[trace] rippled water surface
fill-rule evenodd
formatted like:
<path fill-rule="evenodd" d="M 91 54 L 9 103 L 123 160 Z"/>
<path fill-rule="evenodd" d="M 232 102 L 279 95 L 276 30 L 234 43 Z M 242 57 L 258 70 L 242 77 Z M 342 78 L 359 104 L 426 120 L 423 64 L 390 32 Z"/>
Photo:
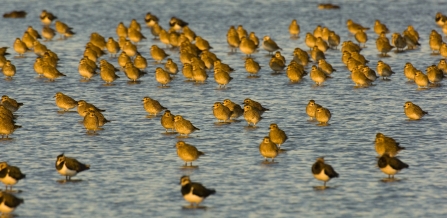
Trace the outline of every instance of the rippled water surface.
<path fill-rule="evenodd" d="M 16 195 L 26 200 L 13 214 L 22 217 L 296 217 L 443 217 L 447 216 L 446 153 L 446 86 L 419 91 L 414 83 L 408 83 L 402 72 L 406 61 L 424 71 L 427 66 L 438 63 L 441 56 L 431 56 L 427 38 L 432 29 L 441 30 L 434 22 L 435 13 L 447 7 L 444 1 L 338 1 L 341 10 L 318 10 L 316 2 L 292 1 L 83 1 L 8 1 L 2 3 L 2 13 L 14 10 L 25 10 L 29 13 L 25 19 L 0 19 L 0 47 L 9 46 L 11 55 L 7 56 L 17 66 L 17 74 L 11 82 L 0 78 L 0 94 L 5 94 L 25 104 L 18 112 L 17 124 L 24 126 L 12 135 L 13 140 L 0 140 L 0 160 L 20 167 L 27 177 L 14 187 L 22 192 Z M 290 84 L 285 74 L 271 75 L 266 51 L 262 50 L 252 56 L 263 66 L 258 79 L 248 79 L 242 53 L 229 53 L 225 35 L 230 25 L 243 25 L 249 32 L 254 31 L 260 39 L 267 34 L 279 44 L 288 64 L 296 47 L 307 49 L 303 40 L 306 32 L 312 32 L 317 25 L 327 26 L 341 36 L 342 41 L 350 40 L 345 23 L 348 18 L 369 27 L 367 47 L 361 52 L 370 61 L 369 66 L 375 69 L 378 59 L 388 63 L 395 72 L 390 81 L 377 80 L 371 88 L 356 89 L 341 61 L 340 50 L 328 50 L 326 58 L 337 70 L 323 87 L 315 87 L 309 77 L 297 84 Z M 210 42 L 213 52 L 225 63 L 236 69 L 227 89 L 219 90 L 211 75 L 204 85 L 188 84 L 180 73 L 167 88 L 161 89 L 153 77 L 156 66 L 148 53 L 152 43 L 164 47 L 160 41 L 153 40 L 149 29 L 145 27 L 144 16 L 148 11 L 160 17 L 160 24 L 167 29 L 170 17 L 176 16 L 190 23 L 190 28 Z M 129 84 L 123 73 L 113 86 L 105 86 L 98 76 L 87 82 L 81 82 L 77 67 L 92 31 L 116 39 L 115 28 L 120 21 L 128 25 L 134 17 L 143 27 L 141 32 L 149 38 L 138 44 L 139 52 L 151 62 L 140 84 Z M 32 68 L 36 56 L 30 52 L 23 58 L 16 58 L 12 46 L 14 38 L 21 37 L 29 24 L 40 31 L 42 27 L 38 17 L 43 8 L 54 13 L 62 21 L 73 27 L 77 35 L 67 40 L 56 40 L 43 43 L 60 56 L 59 69 L 68 76 L 51 83 L 37 77 Z M 181 114 L 200 129 L 185 140 L 207 154 L 194 163 L 198 168 L 185 170 L 175 151 L 176 135 L 167 135 L 160 124 L 160 117 L 147 118 L 141 100 L 146 95 L 158 100 L 175 114 Z M 214 102 L 228 98 L 240 103 L 248 96 L 270 109 L 256 128 L 248 128 L 244 120 L 226 125 L 217 125 L 211 109 Z M 421 36 L 421 48 L 397 54 L 391 51 L 389 59 L 379 57 L 375 45 L 376 34 L 372 30 L 375 19 L 380 19 L 393 32 L 401 32 L 411 23 Z M 103 114 L 111 121 L 97 135 L 88 135 L 82 124 L 82 118 L 75 112 L 59 113 L 52 97 L 58 90 L 76 99 L 84 99 L 107 111 Z M 411 166 L 397 175 L 398 181 L 385 183 L 380 180 L 386 177 L 377 167 L 373 141 L 377 132 L 392 136 L 406 148 L 398 157 Z M 257 146 L 268 133 L 269 123 L 277 123 L 290 137 L 282 146 L 289 151 L 279 155 L 276 164 L 264 165 Z M 189 174 L 192 179 L 218 191 L 203 202 L 207 210 L 187 210 L 181 208 L 188 204 L 180 195 L 179 177 Z M 63 153 L 91 165 L 91 169 L 76 176 L 81 182 L 61 184 L 56 181 L 62 179 L 53 166 L 57 156 Z M 341 176 L 328 182 L 330 188 L 323 191 L 313 189 L 323 183 L 314 179 L 310 170 L 315 158 L 323 155 Z M 304 107 L 310 99 L 328 108 L 333 115 L 328 127 L 320 127 L 308 120 Z M 412 101 L 430 113 L 420 121 L 409 121 L 402 111 L 405 101 Z M 288 26 L 292 19 L 297 19 L 301 27 L 300 39 L 289 39 Z M 177 50 L 167 50 L 174 61 L 180 64 Z M 104 55 L 106 59 L 117 66 L 116 60 Z"/>

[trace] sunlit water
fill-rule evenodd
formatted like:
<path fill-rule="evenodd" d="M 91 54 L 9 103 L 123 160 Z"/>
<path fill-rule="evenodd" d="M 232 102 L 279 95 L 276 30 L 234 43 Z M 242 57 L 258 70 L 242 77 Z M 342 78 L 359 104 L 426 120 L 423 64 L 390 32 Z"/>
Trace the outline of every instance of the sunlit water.
<path fill-rule="evenodd" d="M 446 217 L 445 205 L 447 193 L 446 154 L 446 86 L 418 91 L 415 83 L 407 83 L 402 70 L 407 61 L 424 71 L 427 66 L 437 63 L 442 56 L 431 56 L 427 38 L 432 29 L 441 30 L 434 22 L 434 15 L 447 5 L 441 1 L 352 1 L 332 2 L 341 5 L 341 10 L 318 10 L 315 2 L 291 1 L 99 1 L 11 1 L 2 3 L 2 13 L 14 10 L 25 10 L 29 13 L 25 19 L 0 19 L 0 46 L 9 46 L 11 55 L 7 57 L 17 66 L 17 74 L 12 81 L 0 80 L 0 94 L 6 94 L 25 104 L 18 112 L 17 124 L 24 126 L 12 135 L 13 140 L 1 140 L 0 160 L 20 167 L 28 177 L 13 188 L 23 191 L 16 195 L 26 200 L 14 213 L 21 217 L 253 217 Z M 420 34 L 422 46 L 415 50 L 398 54 L 391 52 L 389 58 L 382 58 L 397 73 L 388 81 L 377 80 L 371 88 L 356 89 L 341 61 L 341 51 L 329 50 L 326 54 L 327 59 L 337 70 L 323 87 L 315 87 L 309 77 L 297 84 L 290 84 L 284 73 L 274 76 L 268 66 L 267 51 L 261 50 L 252 56 L 263 66 L 258 79 L 247 79 L 242 52 L 230 54 L 225 35 L 230 25 L 243 25 L 249 32 L 254 31 L 259 38 L 269 34 L 278 44 L 289 63 L 295 47 L 307 49 L 303 40 L 306 32 L 312 32 L 317 25 L 326 26 L 340 35 L 343 41 L 350 40 L 345 24 L 348 18 L 372 28 L 367 32 L 369 39 L 362 53 L 370 60 L 369 66 L 375 69 L 379 57 L 375 45 L 376 36 L 372 29 L 375 19 L 380 19 L 393 32 L 401 32 L 411 23 Z M 202 85 L 185 82 L 181 74 L 166 88 L 161 89 L 153 77 L 156 66 L 148 53 L 152 43 L 164 47 L 160 41 L 154 41 L 143 19 L 147 11 L 159 16 L 161 25 L 167 29 L 170 17 L 176 16 L 190 23 L 191 29 L 209 41 L 218 57 L 235 69 L 227 89 L 218 90 L 212 76 Z M 140 53 L 151 63 L 140 84 L 129 84 L 123 73 L 113 86 L 104 86 L 98 75 L 91 82 L 80 82 L 77 66 L 92 32 L 116 39 L 115 27 L 121 21 L 128 25 L 133 17 L 139 21 L 148 40 L 138 43 Z M 29 24 L 40 31 L 42 27 L 38 17 L 43 8 L 54 13 L 62 21 L 73 27 L 77 34 L 66 41 L 56 40 L 43 43 L 60 56 L 59 70 L 68 76 L 51 83 L 37 77 L 32 68 L 35 58 L 34 53 L 27 53 L 24 58 L 16 58 L 12 46 L 14 39 L 21 36 Z M 179 138 L 165 134 L 158 117 L 149 119 L 140 102 L 145 95 L 158 100 L 175 114 L 181 114 L 200 129 L 185 140 L 207 154 L 194 163 L 198 168 L 184 169 L 174 147 Z M 217 125 L 211 109 L 214 102 L 228 98 L 240 103 L 248 96 L 270 109 L 256 128 L 248 128 L 244 120 L 226 125 Z M 103 114 L 111 121 L 96 135 L 87 135 L 77 112 L 59 113 L 52 97 L 58 90 L 76 99 L 84 99 L 107 111 Z M 377 132 L 392 136 L 406 148 L 398 157 L 411 166 L 397 175 L 398 182 L 382 182 L 386 176 L 377 167 L 373 141 Z M 290 138 L 281 146 L 289 151 L 279 155 L 276 164 L 264 165 L 257 146 L 268 133 L 269 123 L 277 123 Z M 187 204 L 180 194 L 179 177 L 189 174 L 192 179 L 218 191 L 202 203 L 206 210 L 181 209 Z M 81 182 L 60 184 L 56 181 L 64 178 L 55 171 L 56 156 L 62 153 L 91 165 L 91 169 L 76 176 Z M 310 170 L 315 158 L 323 155 L 341 176 L 328 182 L 330 188 L 323 191 L 314 189 L 323 183 L 314 179 Z M 304 107 L 310 99 L 330 109 L 332 116 L 329 127 L 321 127 L 308 120 Z M 412 101 L 430 113 L 420 121 L 409 121 L 402 111 L 405 101 Z M 287 27 L 294 17 L 302 27 L 299 40 L 290 40 Z M 177 51 L 168 50 L 171 57 L 180 65 Z M 117 66 L 116 60 L 103 56 L 108 60 Z"/>

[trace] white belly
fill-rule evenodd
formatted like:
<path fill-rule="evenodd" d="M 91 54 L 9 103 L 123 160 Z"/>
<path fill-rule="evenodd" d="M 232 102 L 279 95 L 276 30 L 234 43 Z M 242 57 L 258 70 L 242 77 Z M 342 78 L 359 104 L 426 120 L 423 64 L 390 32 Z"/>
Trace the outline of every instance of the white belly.
<path fill-rule="evenodd" d="M 0 178 L 0 181 L 6 185 L 14 185 L 18 182 L 17 180 L 13 178 L 8 175 L 6 176 L 4 177 L 6 178 Z"/>
<path fill-rule="evenodd" d="M 0 205 L 0 212 L 3 213 L 10 213 L 15 210 L 15 208 L 11 208 L 7 206 L 2 202 Z"/>
<path fill-rule="evenodd" d="M 326 182 L 330 180 L 330 178 L 326 175 L 324 170 L 323 170 L 318 174 L 314 174 L 314 177 L 319 180 Z"/>
<path fill-rule="evenodd" d="M 187 201 L 191 203 L 195 203 L 198 204 L 202 202 L 204 198 L 197 196 L 192 194 L 192 190 L 191 188 L 191 192 L 185 195 L 184 194 L 184 199 Z"/>
<path fill-rule="evenodd" d="M 386 167 L 382 168 L 380 168 L 382 172 L 383 172 L 388 175 L 395 175 L 398 171 L 394 169 L 388 165 Z"/>
<path fill-rule="evenodd" d="M 78 173 L 74 170 L 71 170 L 66 167 L 65 164 L 64 164 L 62 168 L 63 169 L 58 170 L 59 173 L 64 176 L 69 176 L 71 177 L 76 175 Z"/>

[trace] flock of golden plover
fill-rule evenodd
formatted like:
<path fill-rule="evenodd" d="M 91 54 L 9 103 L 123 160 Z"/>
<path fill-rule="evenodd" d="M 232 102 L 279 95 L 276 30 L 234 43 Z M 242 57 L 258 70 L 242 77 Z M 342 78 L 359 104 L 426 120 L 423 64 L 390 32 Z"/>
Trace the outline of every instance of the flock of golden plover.
<path fill-rule="evenodd" d="M 151 73 L 162 88 L 169 88 L 169 84 L 179 72 L 189 81 L 200 83 L 206 82 L 211 74 L 220 89 L 224 89 L 232 80 L 231 73 L 236 70 L 212 53 L 213 47 L 208 41 L 194 32 L 185 21 L 176 17 L 171 18 L 168 29 L 162 28 L 156 15 L 147 12 L 144 21 L 153 37 L 172 49 L 168 51 L 154 44 L 149 48 L 151 57 L 158 65 L 167 60 L 162 67 L 157 67 L 154 73 L 144 71 L 148 66 L 148 60 L 139 53 L 137 43 L 147 38 L 142 33 L 142 27 L 134 18 L 127 27 L 121 21 L 116 28 L 116 37 L 105 38 L 96 32 L 92 33 L 79 62 L 78 71 L 82 79 L 87 81 L 98 74 L 108 86 L 121 77 L 117 75 L 121 70 L 130 82 L 136 82 L 143 76 Z M 293 52 L 293 59 L 287 64 L 281 48 L 275 40 L 269 36 L 263 36 L 261 42 L 254 32 L 248 33 L 241 24 L 237 27 L 230 26 L 226 36 L 231 52 L 241 52 L 245 57 L 245 69 L 250 77 L 257 77 L 263 63 L 258 63 L 254 57 L 255 53 L 263 49 L 273 56 L 267 64 L 276 75 L 284 73 L 293 84 L 299 82 L 308 74 L 318 87 L 331 80 L 331 74 L 345 69 L 336 69 L 325 60 L 326 50 L 341 48 L 341 60 L 351 73 L 350 77 L 356 87 L 367 88 L 379 77 L 386 81 L 400 70 L 392 68 L 384 61 L 380 60 L 376 63 L 376 67 L 368 66 L 368 61 L 361 53 L 367 41 L 374 37 L 366 35 L 369 28 L 350 19 L 346 21 L 347 29 L 357 43 L 350 41 L 341 42 L 338 34 L 327 27 L 317 26 L 313 32 L 305 34 L 304 41 L 310 50 L 295 48 Z M 76 34 L 73 29 L 50 12 L 43 10 L 40 16 L 43 27 L 40 33 L 30 26 L 26 29 L 22 38 L 16 38 L 11 46 L 13 51 L 7 47 L 0 48 L 0 67 L 7 80 L 13 80 L 16 74 L 15 62 L 21 62 L 20 58 L 12 60 L 8 58 L 9 52 L 15 52 L 19 57 L 28 56 L 31 51 L 36 55 L 34 70 L 40 77 L 44 77 L 53 82 L 67 75 L 58 70 L 58 55 L 49 49 L 44 43 L 52 40 L 59 34 L 61 39 L 68 40 Z M 429 36 L 429 46 L 433 53 L 442 55 L 438 65 L 427 66 L 425 74 L 410 63 L 406 64 L 403 70 L 406 78 L 422 89 L 439 86 L 447 71 L 447 45 L 442 39 L 442 35 L 433 29 Z M 419 43 L 419 33 L 410 25 L 402 34 L 393 32 L 390 40 L 387 35 L 391 32 L 383 22 L 375 20 L 374 29 L 377 52 L 385 58 L 393 50 L 398 53 L 424 46 Z M 256 126 L 262 119 L 262 114 L 269 110 L 253 99 L 246 98 L 243 107 L 229 99 L 214 103 L 211 110 L 219 123 L 230 123 L 242 116 L 249 126 Z M 62 92 L 57 92 L 54 97 L 56 106 L 65 111 L 76 108 L 83 121 L 87 133 L 94 134 L 109 122 L 101 112 L 105 111 L 84 100 L 76 100 Z M 155 117 L 164 111 L 159 123 L 168 132 L 176 133 L 185 138 L 196 131 L 201 131 L 192 122 L 180 115 L 175 115 L 158 101 L 147 96 L 142 99 L 143 108 L 150 116 Z M 409 166 L 395 156 L 403 149 L 392 137 L 377 132 L 375 142 L 375 149 L 379 156 L 377 166 L 392 180 L 395 174 Z M 0 180 L 7 188 L 0 192 L 0 213 L 10 213 L 24 201 L 11 193 L 13 186 L 26 176 L 19 168 L 4 162 L 0 162 Z M 286 151 L 279 147 L 288 140 L 288 135 L 275 123 L 271 123 L 269 135 L 260 140 L 259 152 L 265 159 L 264 164 L 271 164 L 279 154 Z M 23 105 L 31 102 L 20 103 L 11 96 L 2 95 L 0 109 L 0 133 L 5 140 L 22 126 L 16 124 L 16 112 Z M 190 176 L 182 176 L 180 180 L 182 196 L 196 208 L 205 198 L 216 192 L 190 180 Z M 56 157 L 55 169 L 69 181 L 79 172 L 90 169 L 89 165 L 62 154 Z M 316 120 L 319 126 L 327 126 L 331 118 L 331 110 L 320 105 L 314 100 L 310 100 L 304 109 L 311 120 Z M 315 178 L 324 182 L 322 189 L 326 188 L 326 182 L 340 175 L 319 156 L 311 167 L 311 171 Z M 177 141 L 176 146 L 178 157 L 184 161 L 186 167 L 205 153 L 184 141 Z M 418 120 L 428 113 L 419 106 L 409 101 L 403 106 L 404 113 L 409 119 Z M 293 19 L 288 29 L 292 40 L 297 40 L 301 34 L 298 20 Z M 438 12 L 435 16 L 436 23 L 442 28 L 443 33 L 447 35 L 447 17 Z M 117 59 L 116 65 L 101 57 L 107 54 Z M 180 54 L 178 60 L 170 58 L 169 52 L 177 50 Z M 330 5 L 322 5 L 321 9 L 335 9 Z"/>

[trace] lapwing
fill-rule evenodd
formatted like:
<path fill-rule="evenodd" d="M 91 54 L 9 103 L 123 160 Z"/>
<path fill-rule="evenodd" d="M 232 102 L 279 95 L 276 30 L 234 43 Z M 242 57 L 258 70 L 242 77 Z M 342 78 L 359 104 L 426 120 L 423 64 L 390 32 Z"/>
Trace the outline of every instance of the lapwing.
<path fill-rule="evenodd" d="M 71 180 L 71 176 L 72 177 L 78 174 L 77 173 L 90 169 L 90 165 L 81 163 L 75 159 L 74 158 L 66 157 L 63 153 L 58 156 L 57 155 L 57 160 L 55 164 L 56 170 L 62 175 L 66 177 L 66 180 Z"/>
<path fill-rule="evenodd" d="M 215 193 L 217 192 L 213 189 L 208 189 L 201 184 L 199 183 L 191 182 L 189 176 L 182 176 L 180 180 L 180 183 L 182 187 L 181 192 L 185 200 L 191 203 L 191 207 L 196 208 L 197 208 L 200 203 L 206 198 L 210 195 Z"/>
<path fill-rule="evenodd" d="M 315 178 L 319 180 L 324 181 L 324 183 L 323 187 L 326 187 L 326 182 L 327 182 L 331 179 L 339 176 L 339 174 L 333 169 L 331 165 L 325 163 L 324 158 L 325 157 L 319 157 L 313 165 L 312 168 L 312 172 Z"/>

